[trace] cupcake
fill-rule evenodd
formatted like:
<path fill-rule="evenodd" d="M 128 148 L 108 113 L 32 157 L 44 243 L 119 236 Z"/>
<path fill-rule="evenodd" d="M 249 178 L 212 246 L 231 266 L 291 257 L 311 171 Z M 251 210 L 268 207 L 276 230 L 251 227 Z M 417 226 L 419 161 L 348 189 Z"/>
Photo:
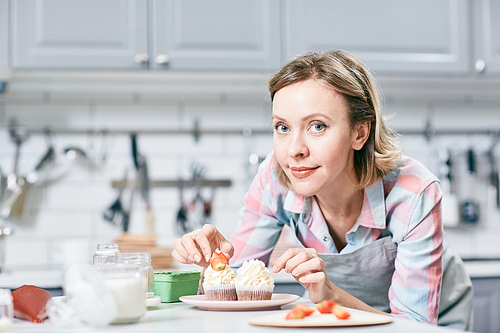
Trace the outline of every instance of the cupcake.
<path fill-rule="evenodd" d="M 271 300 L 274 287 L 274 280 L 270 275 L 268 270 L 263 262 L 253 258 L 252 260 L 244 262 L 242 266 L 237 271 L 237 275 L 235 283 L 238 300 L 242 301 L 255 300 Z"/>
<path fill-rule="evenodd" d="M 210 264 L 206 269 L 204 273 L 203 289 L 204 289 L 206 299 L 213 301 L 237 301 L 237 296 L 235 286 L 236 275 L 232 268 L 227 263 L 227 258 L 217 249 L 213 254 L 210 260 Z"/>

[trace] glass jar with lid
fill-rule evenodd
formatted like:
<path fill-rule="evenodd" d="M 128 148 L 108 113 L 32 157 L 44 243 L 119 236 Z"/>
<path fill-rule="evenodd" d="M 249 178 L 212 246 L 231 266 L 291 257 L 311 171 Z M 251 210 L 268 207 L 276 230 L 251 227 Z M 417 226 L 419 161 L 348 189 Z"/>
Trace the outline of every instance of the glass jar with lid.
<path fill-rule="evenodd" d="M 117 315 L 111 323 L 116 324 L 136 323 L 146 312 L 146 306 L 145 301 L 144 288 L 146 277 L 141 267 L 137 265 L 128 265 L 116 263 L 115 265 L 99 266 L 93 266 L 93 269 L 102 276 L 106 285 L 114 299 L 117 307 Z"/>
<path fill-rule="evenodd" d="M 135 265 L 124 265 L 120 264 L 106 265 L 80 265 L 71 265 L 64 274 L 63 285 L 66 297 L 62 299 L 54 298 L 47 302 L 47 315 L 56 326 L 65 327 L 79 327 L 81 323 L 101 327 L 111 324 L 121 324 L 136 323 L 146 312 L 145 296 L 144 292 L 145 276 L 142 267 Z"/>
<path fill-rule="evenodd" d="M 93 264 L 96 265 L 101 265 L 114 264 L 115 262 L 115 254 L 119 253 L 119 245 L 114 243 L 106 243 L 102 244 L 97 244 L 97 245 L 96 251 L 93 257 Z"/>
<path fill-rule="evenodd" d="M 133 264 L 138 265 L 142 267 L 146 276 L 146 297 L 150 298 L 154 296 L 154 273 L 153 269 L 151 265 L 151 254 L 146 252 L 138 252 L 136 253 L 117 253 L 115 256 L 115 260 L 116 264 Z"/>

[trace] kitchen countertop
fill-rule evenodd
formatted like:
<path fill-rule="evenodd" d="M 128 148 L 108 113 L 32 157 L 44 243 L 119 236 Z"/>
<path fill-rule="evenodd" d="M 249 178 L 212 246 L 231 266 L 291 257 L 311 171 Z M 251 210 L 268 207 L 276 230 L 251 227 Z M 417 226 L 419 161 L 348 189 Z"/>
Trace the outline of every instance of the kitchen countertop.
<path fill-rule="evenodd" d="M 179 302 L 177 303 L 164 303 L 155 307 L 150 307 L 146 314 L 137 324 L 123 325 L 113 325 L 97 330 L 99 332 L 118 332 L 122 333 L 153 332 L 225 332 L 254 333 L 279 332 L 318 332 L 317 328 L 284 329 L 253 326 L 248 323 L 251 319 L 271 314 L 277 311 L 285 312 L 292 307 L 294 303 L 282 306 L 282 310 L 260 311 L 203 311 L 190 305 Z M 458 330 L 424 324 L 405 319 L 394 318 L 392 323 L 374 326 L 352 327 L 336 327 L 334 331 L 338 333 L 359 332 L 399 333 L 404 331 L 405 333 L 420 332 L 432 333 L 459 332 Z M 11 332 L 69 332 L 91 332 L 96 331 L 93 327 L 83 326 L 75 328 L 59 328 L 50 323 L 34 324 L 25 321 L 15 320 Z M 302 298 L 298 301 L 314 307 L 310 301 Z"/>
<path fill-rule="evenodd" d="M 464 261 L 465 267 L 469 273 L 471 277 L 475 279 L 480 278 L 496 278 L 500 277 L 500 260 L 474 260 L 470 261 Z"/>
<path fill-rule="evenodd" d="M 15 289 L 23 285 L 34 285 L 43 288 L 48 289 L 52 289 L 61 288 L 62 284 L 63 270 L 25 270 L 7 271 L 3 271 L 0 274 L 0 288 Z"/>

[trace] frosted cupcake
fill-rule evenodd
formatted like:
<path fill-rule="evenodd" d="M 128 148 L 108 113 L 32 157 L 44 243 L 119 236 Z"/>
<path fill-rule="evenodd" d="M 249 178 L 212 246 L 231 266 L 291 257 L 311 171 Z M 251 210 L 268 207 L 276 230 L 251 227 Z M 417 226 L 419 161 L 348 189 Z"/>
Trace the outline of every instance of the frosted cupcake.
<path fill-rule="evenodd" d="M 234 271 L 227 263 L 227 259 L 218 249 L 213 254 L 210 260 L 210 264 L 206 269 L 204 273 L 203 289 L 204 289 L 206 299 L 213 301 L 237 301 L 237 296 L 235 286 L 236 273 Z"/>
<path fill-rule="evenodd" d="M 263 262 L 253 258 L 252 260 L 244 262 L 242 266 L 237 270 L 236 287 L 237 296 L 239 301 L 258 300 L 271 300 L 274 287 L 274 280 L 270 275 L 268 270 Z"/>

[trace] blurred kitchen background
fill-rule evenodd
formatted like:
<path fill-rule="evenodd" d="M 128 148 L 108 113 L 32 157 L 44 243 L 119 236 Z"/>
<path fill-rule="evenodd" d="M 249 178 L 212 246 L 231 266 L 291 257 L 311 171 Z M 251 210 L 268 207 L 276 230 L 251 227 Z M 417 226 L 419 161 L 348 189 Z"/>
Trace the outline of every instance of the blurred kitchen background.
<path fill-rule="evenodd" d="M 237 223 L 244 195 L 260 161 L 272 150 L 271 106 L 267 91 L 267 80 L 287 59 L 310 50 L 338 48 L 353 52 L 375 73 L 384 95 L 384 111 L 391 126 L 401 133 L 400 142 L 406 154 L 418 159 L 441 178 L 445 195 L 443 206 L 447 242 L 472 265 L 500 259 L 500 199 L 498 172 L 500 165 L 500 2 L 491 0 L 353 1 L 311 0 L 226 1 L 162 0 L 95 1 L 87 0 L 0 0 L 0 165 L 2 173 L 2 209 L 3 272 L 31 269 L 45 270 L 58 269 L 65 263 L 55 249 L 65 251 L 63 244 L 89 243 L 93 252 L 96 243 L 117 240 L 125 228 L 131 234 L 143 235 L 153 230 L 158 246 L 168 248 L 183 231 L 210 222 L 229 238 Z M 481 304 L 491 304 L 490 297 L 500 298 L 500 278 L 491 279 Z M 488 270 L 477 278 L 500 276 Z M 122 215 L 130 214 L 128 227 L 123 225 Z M 8 194 L 20 197 L 6 203 Z M 287 244 L 286 233 L 279 244 Z"/>

